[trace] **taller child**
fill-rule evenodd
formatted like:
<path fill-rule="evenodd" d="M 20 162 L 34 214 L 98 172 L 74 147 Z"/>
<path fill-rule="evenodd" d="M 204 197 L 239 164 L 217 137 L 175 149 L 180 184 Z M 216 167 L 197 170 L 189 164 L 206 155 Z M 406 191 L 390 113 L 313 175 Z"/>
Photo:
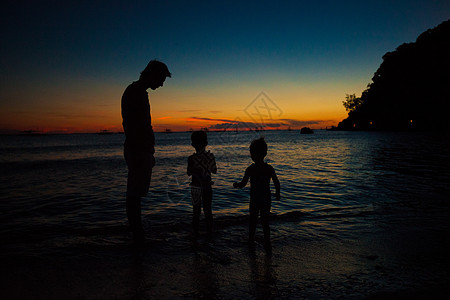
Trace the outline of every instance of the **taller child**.
<path fill-rule="evenodd" d="M 126 209 L 129 225 L 135 241 L 142 241 L 144 237 L 144 232 L 141 219 L 141 197 L 145 197 L 148 192 L 151 179 L 152 169 L 155 164 L 154 151 L 155 140 L 151 122 L 150 107 L 147 89 L 155 90 L 163 85 L 166 78 L 172 76 L 165 64 L 153 59 L 141 73 L 139 80 L 134 82 L 127 87 L 123 94 L 121 102 L 121 109 L 123 121 L 123 127 L 126 139 L 124 145 L 124 155 L 128 168 L 128 174 L 126 200 Z"/>
<path fill-rule="evenodd" d="M 191 136 L 192 145 L 197 152 L 188 157 L 187 175 L 192 175 L 191 191 L 191 195 L 193 206 L 193 223 L 194 233 L 197 237 L 199 230 L 199 222 L 201 211 L 202 204 L 206 222 L 208 235 L 211 236 L 213 219 L 212 212 L 212 188 L 211 173 L 215 174 L 218 172 L 214 155 L 210 151 L 206 151 L 206 146 L 208 145 L 207 134 L 205 131 L 194 131 Z"/>

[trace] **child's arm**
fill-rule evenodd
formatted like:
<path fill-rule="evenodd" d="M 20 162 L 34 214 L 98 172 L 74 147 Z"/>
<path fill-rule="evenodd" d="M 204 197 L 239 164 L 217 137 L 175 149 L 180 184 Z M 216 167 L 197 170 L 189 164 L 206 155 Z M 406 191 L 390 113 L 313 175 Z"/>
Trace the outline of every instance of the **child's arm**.
<path fill-rule="evenodd" d="M 275 197 L 276 195 L 276 200 L 279 201 L 280 199 L 280 181 L 278 179 L 274 169 L 273 170 L 272 179 L 275 186 L 276 192 Z"/>
<path fill-rule="evenodd" d="M 214 155 L 212 154 L 211 153 L 212 157 L 212 161 L 211 165 L 212 165 L 211 171 L 213 174 L 217 174 L 217 167 Z"/>
<path fill-rule="evenodd" d="M 241 188 L 245 187 L 248 182 L 249 178 L 249 172 L 247 167 L 247 170 L 246 170 L 243 178 L 241 182 L 237 182 L 233 183 L 233 187 L 236 188 Z"/>

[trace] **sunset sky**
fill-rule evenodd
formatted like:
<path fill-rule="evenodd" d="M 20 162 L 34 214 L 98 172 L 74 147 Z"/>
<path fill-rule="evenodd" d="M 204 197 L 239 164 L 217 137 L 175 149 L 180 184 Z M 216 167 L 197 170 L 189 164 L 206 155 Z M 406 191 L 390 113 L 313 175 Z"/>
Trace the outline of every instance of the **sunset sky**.
<path fill-rule="evenodd" d="M 94 132 L 105 129 L 115 131 L 121 131 L 120 100 L 126 86 L 137 79 L 149 60 L 156 58 L 166 63 L 172 73 L 172 78 L 167 79 L 163 88 L 149 92 L 154 131 L 198 129 L 202 127 L 221 129 L 239 122 L 255 123 L 270 128 L 299 128 L 306 126 L 317 128 L 335 125 L 347 115 L 342 103 L 346 94 L 360 94 L 366 87 L 382 60 L 383 55 L 405 42 L 413 42 L 420 33 L 450 18 L 450 1 L 384 1 L 245 1 L 10 1 L 3 5 L 0 13 L 1 31 L 0 133 L 15 130 L 41 130 L 47 132 Z"/>

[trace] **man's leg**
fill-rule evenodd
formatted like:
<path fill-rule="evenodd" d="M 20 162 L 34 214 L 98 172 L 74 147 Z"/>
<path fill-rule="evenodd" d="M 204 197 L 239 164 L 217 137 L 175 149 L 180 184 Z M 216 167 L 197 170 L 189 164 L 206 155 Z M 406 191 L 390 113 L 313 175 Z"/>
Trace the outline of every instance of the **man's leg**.
<path fill-rule="evenodd" d="M 126 147 L 124 150 L 124 155 L 128 168 L 127 190 L 126 207 L 126 211 L 130 227 L 133 234 L 133 239 L 139 241 L 144 239 L 144 233 L 141 217 L 141 197 L 146 195 L 148 191 L 151 179 L 152 171 L 152 155 L 148 153 L 136 151 L 130 151 Z"/>
<path fill-rule="evenodd" d="M 141 216 L 141 197 L 127 196 L 126 201 L 126 211 L 130 228 L 133 234 L 133 239 L 138 240 L 142 239 L 144 237 L 144 233 L 142 225 Z"/>

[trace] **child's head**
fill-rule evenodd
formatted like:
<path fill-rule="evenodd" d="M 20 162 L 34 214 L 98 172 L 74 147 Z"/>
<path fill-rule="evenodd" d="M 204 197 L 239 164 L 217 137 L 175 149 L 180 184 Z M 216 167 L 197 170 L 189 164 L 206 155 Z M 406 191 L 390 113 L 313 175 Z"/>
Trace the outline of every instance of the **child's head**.
<path fill-rule="evenodd" d="M 267 154 L 267 145 L 263 137 L 260 138 L 252 141 L 250 147 L 250 152 L 252 160 L 256 162 L 256 161 L 260 161 L 264 159 L 264 158 Z"/>
<path fill-rule="evenodd" d="M 194 148 L 198 151 L 206 147 L 208 143 L 207 139 L 207 135 L 205 131 L 194 131 L 191 135 L 191 143 Z"/>

